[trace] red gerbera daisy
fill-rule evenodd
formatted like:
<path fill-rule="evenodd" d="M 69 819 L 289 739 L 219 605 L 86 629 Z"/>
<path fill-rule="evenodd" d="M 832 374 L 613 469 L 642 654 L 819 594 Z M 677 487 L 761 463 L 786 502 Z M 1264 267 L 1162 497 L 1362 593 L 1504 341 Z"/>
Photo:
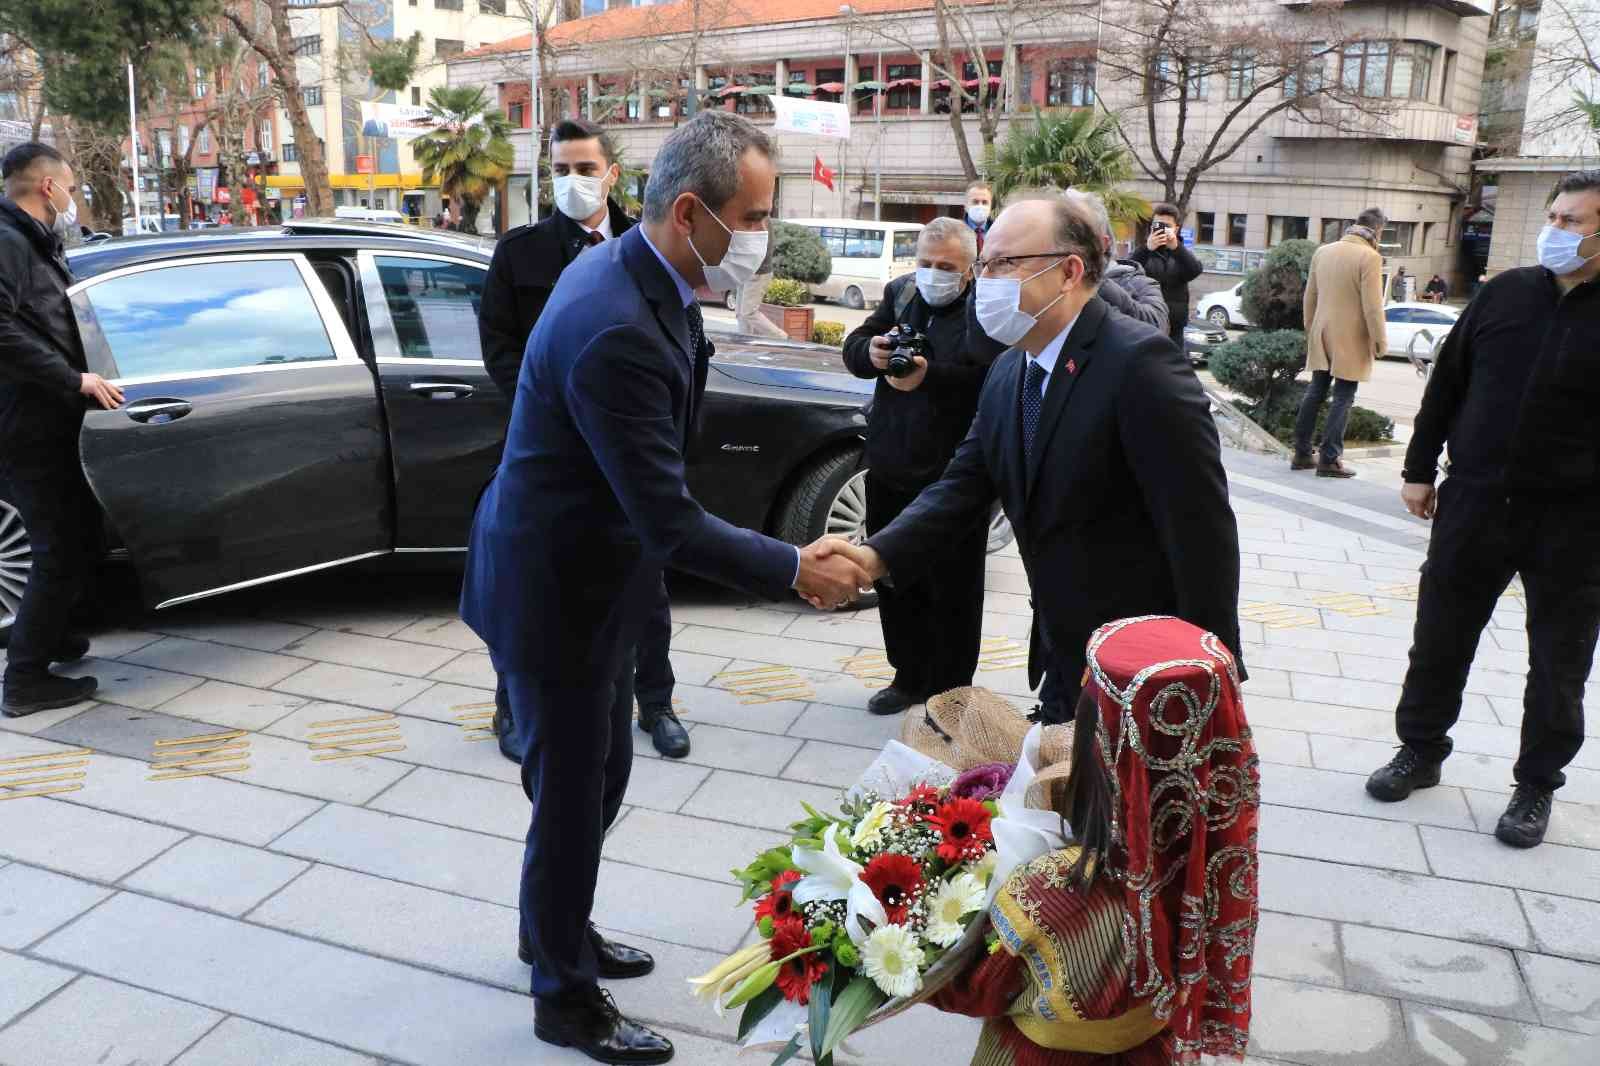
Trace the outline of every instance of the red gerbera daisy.
<path fill-rule="evenodd" d="M 861 880 L 868 885 L 885 909 L 889 924 L 904 924 L 907 918 L 909 905 L 921 890 L 923 881 L 922 869 L 915 860 L 906 855 L 886 853 L 875 857 L 866 867 L 861 875 Z"/>
<path fill-rule="evenodd" d="M 794 958 L 782 965 L 774 982 L 787 1000 L 803 1005 L 809 1004 L 809 988 L 827 972 L 828 967 L 821 957 L 821 951 Z M 791 917 L 777 923 L 771 942 L 771 958 L 775 961 L 812 946 L 810 933 L 798 917 Z"/>
<path fill-rule="evenodd" d="M 802 877 L 799 870 L 788 870 L 772 880 L 770 893 L 757 902 L 755 912 L 757 923 L 764 917 L 772 917 L 775 923 L 793 915 L 792 890 L 790 886 Z"/>
<path fill-rule="evenodd" d="M 981 802 L 972 799 L 956 798 L 941 806 L 928 823 L 943 834 L 943 840 L 938 849 L 938 856 L 949 863 L 978 859 L 982 857 L 993 838 L 990 825 L 991 815 Z"/>
<path fill-rule="evenodd" d="M 906 808 L 925 819 L 933 814 L 940 804 L 940 794 L 938 790 L 928 785 L 918 785 L 904 798 L 898 801 L 898 805 Z"/>

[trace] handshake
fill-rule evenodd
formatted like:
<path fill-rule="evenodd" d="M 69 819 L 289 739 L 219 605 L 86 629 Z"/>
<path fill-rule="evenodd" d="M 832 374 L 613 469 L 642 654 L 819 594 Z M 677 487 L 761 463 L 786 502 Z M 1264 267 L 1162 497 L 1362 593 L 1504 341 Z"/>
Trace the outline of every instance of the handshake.
<path fill-rule="evenodd" d="M 825 536 L 800 550 L 800 565 L 794 587 L 801 597 L 819 610 L 831 610 L 854 601 L 888 572 L 882 559 L 874 549 L 836 536 Z"/>

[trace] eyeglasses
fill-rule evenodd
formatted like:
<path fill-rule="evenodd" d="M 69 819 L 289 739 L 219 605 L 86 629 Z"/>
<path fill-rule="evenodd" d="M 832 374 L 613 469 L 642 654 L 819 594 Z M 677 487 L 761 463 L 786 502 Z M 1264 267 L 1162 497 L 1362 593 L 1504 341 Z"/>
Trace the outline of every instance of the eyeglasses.
<path fill-rule="evenodd" d="M 1028 260 L 1047 258 L 1063 258 L 1080 253 L 1075 251 L 1057 250 L 1052 252 L 976 259 L 974 263 L 974 276 L 1007 276 L 1020 270 L 1019 264 Z"/>

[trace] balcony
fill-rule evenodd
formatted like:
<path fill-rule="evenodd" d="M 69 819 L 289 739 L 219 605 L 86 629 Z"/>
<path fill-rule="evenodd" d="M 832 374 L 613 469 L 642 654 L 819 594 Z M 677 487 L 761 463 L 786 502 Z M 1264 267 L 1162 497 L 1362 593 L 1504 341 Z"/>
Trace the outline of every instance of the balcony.
<path fill-rule="evenodd" d="M 1420 4 L 1439 8 L 1462 18 L 1473 17 L 1490 17 L 1494 11 L 1494 3 L 1490 0 L 1416 0 Z M 1276 0 L 1281 6 L 1299 8 L 1309 7 L 1316 3 L 1325 3 L 1327 0 Z"/>
<path fill-rule="evenodd" d="M 1285 111 L 1268 122 L 1267 132 L 1277 138 L 1307 140 L 1346 140 L 1355 138 L 1451 144 L 1472 146 L 1477 140 L 1476 116 L 1461 116 L 1433 105 L 1402 101 L 1385 114 L 1369 114 L 1347 106 L 1329 105 L 1307 115 L 1322 114 L 1320 121 Z"/>

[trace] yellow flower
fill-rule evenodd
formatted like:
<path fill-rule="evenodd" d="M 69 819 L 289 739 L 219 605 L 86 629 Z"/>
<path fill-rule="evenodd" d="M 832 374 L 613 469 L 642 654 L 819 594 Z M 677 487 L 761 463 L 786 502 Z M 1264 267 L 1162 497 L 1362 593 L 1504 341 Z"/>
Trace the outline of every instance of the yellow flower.
<path fill-rule="evenodd" d="M 770 940 L 762 940 L 727 957 L 711 971 L 702 976 L 688 979 L 692 994 L 698 998 L 709 1002 L 719 1017 L 724 1015 L 724 999 L 747 979 L 769 962 L 771 953 Z"/>
<path fill-rule="evenodd" d="M 914 994 L 921 985 L 919 969 L 923 956 L 915 936 L 902 925 L 881 925 L 867 937 L 862 949 L 862 971 L 886 994 L 892 997 L 906 997 Z"/>
<path fill-rule="evenodd" d="M 960 940 L 964 932 L 961 922 L 962 918 L 983 908 L 986 898 L 985 886 L 972 874 L 963 872 L 938 888 L 931 902 L 926 933 L 929 941 L 941 947 L 951 947 Z"/>
<path fill-rule="evenodd" d="M 852 847 L 859 848 L 877 845 L 880 841 L 883 829 L 887 827 L 890 816 L 894 810 L 893 804 L 882 801 L 875 803 L 855 829 L 851 839 Z"/>

